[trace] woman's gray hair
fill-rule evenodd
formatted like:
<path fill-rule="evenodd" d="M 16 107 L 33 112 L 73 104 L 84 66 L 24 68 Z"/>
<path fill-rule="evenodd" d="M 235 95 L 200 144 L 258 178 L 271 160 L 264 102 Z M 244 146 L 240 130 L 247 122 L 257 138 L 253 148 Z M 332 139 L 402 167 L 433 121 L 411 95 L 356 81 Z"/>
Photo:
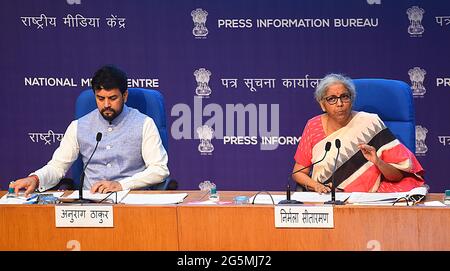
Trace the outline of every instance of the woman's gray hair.
<path fill-rule="evenodd" d="M 317 102 L 320 103 L 320 102 L 324 97 L 329 86 L 339 83 L 343 84 L 348 91 L 350 92 L 351 96 L 352 102 L 354 101 L 356 97 L 356 93 L 355 86 L 351 79 L 341 74 L 328 74 L 322 79 L 316 88 L 314 95 Z"/>

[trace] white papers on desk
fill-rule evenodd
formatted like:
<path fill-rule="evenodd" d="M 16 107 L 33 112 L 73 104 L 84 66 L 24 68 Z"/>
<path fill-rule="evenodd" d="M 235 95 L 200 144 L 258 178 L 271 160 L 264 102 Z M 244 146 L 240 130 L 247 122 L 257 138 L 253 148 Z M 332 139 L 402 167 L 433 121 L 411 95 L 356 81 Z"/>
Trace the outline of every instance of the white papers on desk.
<path fill-rule="evenodd" d="M 7 198 L 7 197 L 6 193 L 0 200 L 0 204 L 25 204 L 27 202 L 27 198 L 23 197 L 24 196 L 19 196 L 11 198 Z"/>
<path fill-rule="evenodd" d="M 430 201 L 428 202 L 424 202 L 423 206 L 424 204 L 424 206 L 437 207 L 444 207 L 448 206 L 443 203 L 439 201 Z"/>
<path fill-rule="evenodd" d="M 386 193 L 374 193 L 354 192 L 350 193 L 344 192 L 336 192 L 336 200 L 345 201 L 348 203 L 374 205 L 392 205 L 392 203 L 403 197 L 408 199 L 412 196 L 426 196 L 427 192 L 427 187 L 417 187 L 408 192 Z M 316 192 L 295 192 L 291 195 L 291 199 L 308 203 L 323 203 L 331 200 L 331 193 L 324 194 L 320 194 Z M 272 195 L 272 199 L 268 194 L 258 194 L 254 202 L 256 204 L 278 204 L 282 200 L 286 200 L 286 195 Z M 255 196 L 253 196 L 248 200 L 251 204 Z M 403 203 L 399 202 L 397 205 L 401 206 Z"/>
<path fill-rule="evenodd" d="M 331 200 L 331 193 L 325 194 L 320 194 L 316 192 L 295 192 L 291 195 L 291 199 L 303 202 L 318 203 L 323 203 Z M 286 194 L 280 195 L 272 195 L 272 199 L 268 194 L 258 194 L 254 202 L 256 204 L 278 204 L 282 200 L 286 200 Z M 338 192 L 340 193 L 336 193 L 336 200 L 344 201 L 349 197 L 351 193 L 344 193 Z M 253 196 L 249 199 L 249 203 L 252 203 L 255 196 Z M 272 200 L 273 197 L 273 202 Z"/>
<path fill-rule="evenodd" d="M 35 203 L 35 202 L 37 199 L 37 197 L 31 200 L 27 200 L 32 196 L 36 194 L 33 194 L 28 197 L 29 198 L 24 197 L 22 192 L 18 194 L 20 195 L 19 196 L 11 198 L 7 198 L 7 194 L 4 195 L 0 200 L 0 204 L 30 204 Z M 46 192 L 42 193 L 35 193 L 38 195 L 50 195 L 56 197 L 60 197 L 65 193 L 63 192 Z"/>
<path fill-rule="evenodd" d="M 128 194 L 122 201 L 122 203 L 129 204 L 152 204 L 156 205 L 173 204 L 182 203 L 184 199 L 189 194 L 185 193 L 176 193 L 172 194 Z"/>
<path fill-rule="evenodd" d="M 50 194 L 55 197 L 60 197 L 66 192 L 50 192 L 52 193 L 47 192 L 44 192 L 40 194 Z"/>
<path fill-rule="evenodd" d="M 281 200 L 285 200 L 286 199 L 286 195 L 272 195 L 272 197 L 266 194 L 260 194 L 256 195 L 256 200 L 255 198 L 254 200 L 255 196 L 250 197 L 249 199 L 249 203 L 260 204 L 278 204 Z M 273 202 L 272 200 L 273 198 Z"/>
<path fill-rule="evenodd" d="M 97 200 L 99 201 L 104 199 L 108 196 L 108 192 L 107 194 L 97 193 L 92 194 L 89 190 L 83 190 L 83 197 L 84 199 Z M 123 199 L 129 192 L 131 190 L 125 190 L 121 191 L 117 191 L 117 199 L 117 203 L 120 203 Z M 79 197 L 79 191 L 77 190 L 72 192 L 69 196 L 68 196 L 64 198 L 71 199 L 78 199 Z M 115 201 L 116 197 L 116 195 L 112 194 L 107 198 Z"/>
<path fill-rule="evenodd" d="M 331 193 L 324 194 L 320 194 L 316 192 L 295 192 L 291 197 L 292 199 L 297 200 L 303 202 L 319 203 L 323 203 L 329 201 L 331 201 Z M 352 193 L 338 192 L 335 195 L 335 199 L 341 201 L 345 201 L 349 198 Z"/>
<path fill-rule="evenodd" d="M 186 204 L 195 205 L 218 205 L 218 202 L 209 200 L 204 200 L 206 201 L 195 201 L 189 202 Z"/>
<path fill-rule="evenodd" d="M 377 204 L 381 204 L 392 203 L 402 198 L 406 198 L 409 199 L 409 197 L 419 195 L 426 196 L 427 192 L 427 187 L 417 187 L 407 192 L 382 193 L 371 193 L 357 192 L 353 192 L 348 200 L 348 203 L 365 204 L 372 205 Z"/>
<path fill-rule="evenodd" d="M 378 204 L 387 203 L 391 203 L 391 204 L 397 200 L 397 199 L 402 197 L 403 193 L 373 193 L 357 192 L 353 192 L 348 200 L 348 203 L 354 203 L 361 204 L 359 203 L 375 204 L 380 203 Z"/>

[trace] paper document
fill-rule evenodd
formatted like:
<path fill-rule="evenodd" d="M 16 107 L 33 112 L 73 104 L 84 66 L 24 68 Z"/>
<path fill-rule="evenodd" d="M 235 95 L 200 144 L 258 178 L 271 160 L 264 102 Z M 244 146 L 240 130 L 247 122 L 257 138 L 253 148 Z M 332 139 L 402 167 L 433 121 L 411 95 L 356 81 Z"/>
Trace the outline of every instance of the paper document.
<path fill-rule="evenodd" d="M 427 187 L 418 187 L 406 192 L 382 193 L 373 193 L 355 192 L 351 193 L 351 195 L 348 200 L 348 203 L 363 203 L 374 204 L 381 203 L 379 204 L 386 203 L 392 203 L 402 198 L 409 199 L 414 196 L 426 196 L 427 192 Z"/>
<path fill-rule="evenodd" d="M 218 201 L 207 200 L 203 201 L 192 201 L 187 203 L 187 204 L 198 205 L 224 205 L 231 204 L 234 202 L 228 201 Z"/>
<path fill-rule="evenodd" d="M 372 201 L 374 202 L 369 202 L 353 203 L 350 205 L 355 205 L 376 206 L 393 206 L 393 202 L 387 201 Z M 408 206 L 410 205 L 405 202 L 399 202 L 395 203 L 395 206 Z"/>
<path fill-rule="evenodd" d="M 424 206 L 442 207 L 445 207 L 448 206 L 443 203 L 439 201 L 431 201 L 429 202 L 424 202 Z"/>
<path fill-rule="evenodd" d="M 302 202 L 323 203 L 329 201 L 331 201 L 331 193 L 324 194 L 320 194 L 316 192 L 295 192 L 291 197 L 292 199 L 297 200 Z M 334 195 L 336 195 L 336 200 L 345 201 L 350 197 L 351 193 L 339 192 L 338 192 Z"/>
<path fill-rule="evenodd" d="M 392 203 L 403 197 L 409 200 L 412 200 L 414 196 L 426 196 L 427 192 L 427 187 L 417 187 L 408 192 L 386 193 L 376 193 L 354 192 L 350 193 L 346 192 L 336 192 L 336 200 L 345 201 L 348 203 L 374 205 L 392 205 Z M 291 199 L 307 203 L 323 203 L 331 200 L 331 193 L 324 194 L 320 194 L 316 192 L 295 192 L 291 195 Z M 272 195 L 272 199 L 268 194 L 258 194 L 254 202 L 256 204 L 277 204 L 282 200 L 286 200 L 286 195 Z M 249 203 L 252 203 L 255 196 L 253 196 L 249 199 Z M 402 202 L 397 204 L 401 206 Z"/>
<path fill-rule="evenodd" d="M 325 194 L 321 194 L 314 192 L 295 192 L 291 195 L 291 199 L 303 202 L 319 203 L 323 203 L 331 200 L 331 193 Z M 286 200 L 286 194 L 280 195 L 272 195 L 272 198 L 266 194 L 258 194 L 254 202 L 256 204 L 278 204 L 282 200 Z M 344 201 L 349 197 L 351 193 L 336 193 L 336 200 Z M 249 203 L 252 203 L 254 196 L 249 199 Z M 272 201 L 273 197 L 273 203 Z"/>
<path fill-rule="evenodd" d="M 45 192 L 41 194 L 50 194 L 55 197 L 60 197 L 66 192 L 53 192 L 51 193 Z"/>
<path fill-rule="evenodd" d="M 255 201 L 254 198 L 256 197 L 255 196 L 250 197 L 249 202 L 250 204 L 254 202 L 254 204 L 278 204 L 281 200 L 285 200 L 286 199 L 286 195 L 272 195 L 272 199 L 269 195 L 265 194 L 257 194 Z M 273 202 L 272 200 L 273 198 Z"/>
<path fill-rule="evenodd" d="M 47 195 L 57 197 L 63 196 L 64 192 L 56 192 L 48 193 L 50 192 L 39 193 L 35 193 L 31 194 L 28 198 L 24 197 L 22 192 L 18 194 L 20 195 L 19 196 L 11 198 L 7 198 L 7 194 L 4 195 L 0 200 L 0 204 L 31 204 L 36 203 L 37 199 L 38 199 L 37 195 Z"/>
<path fill-rule="evenodd" d="M 157 205 L 168 204 L 173 204 L 182 203 L 184 199 L 189 194 L 185 193 L 176 193 L 174 194 L 128 194 L 122 201 L 122 203 L 129 204 L 153 204 Z"/>
<path fill-rule="evenodd" d="M 96 193 L 92 194 L 89 190 L 83 190 L 83 197 L 84 199 L 97 200 L 99 201 L 104 199 L 110 194 L 108 193 L 103 194 L 101 193 Z M 121 191 L 117 191 L 117 203 L 120 203 L 123 199 L 129 192 L 131 190 L 125 190 Z M 72 192 L 69 196 L 63 198 L 72 199 L 78 199 L 79 197 L 79 191 L 77 190 Z M 115 201 L 116 197 L 114 193 L 108 197 L 108 201 L 110 199 L 114 201 Z"/>
<path fill-rule="evenodd" d="M 25 197 L 21 196 L 16 197 L 12 198 L 7 198 L 6 196 L 8 195 L 4 195 L 0 200 L 0 204 L 24 204 L 28 201 L 27 200 Z"/>

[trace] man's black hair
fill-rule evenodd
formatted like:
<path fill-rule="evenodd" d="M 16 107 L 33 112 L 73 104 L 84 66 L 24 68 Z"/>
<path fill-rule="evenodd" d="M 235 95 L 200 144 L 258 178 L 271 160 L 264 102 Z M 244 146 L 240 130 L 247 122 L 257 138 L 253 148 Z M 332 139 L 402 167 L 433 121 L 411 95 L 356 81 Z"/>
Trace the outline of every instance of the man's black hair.
<path fill-rule="evenodd" d="M 122 94 L 127 90 L 127 76 L 125 72 L 113 65 L 105 65 L 96 71 L 92 79 L 92 87 L 94 91 L 102 89 L 108 90 L 118 88 Z"/>

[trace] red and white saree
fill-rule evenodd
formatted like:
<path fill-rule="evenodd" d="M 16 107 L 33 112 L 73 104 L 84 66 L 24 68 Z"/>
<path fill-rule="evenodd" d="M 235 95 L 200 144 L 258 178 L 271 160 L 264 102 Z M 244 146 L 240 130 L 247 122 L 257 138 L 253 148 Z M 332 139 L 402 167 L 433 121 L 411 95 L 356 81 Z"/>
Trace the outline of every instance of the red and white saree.
<path fill-rule="evenodd" d="M 424 171 L 414 155 L 394 136 L 377 115 L 364 112 L 358 112 L 346 126 L 327 136 L 324 134 L 320 116 L 311 119 L 305 128 L 295 156 L 297 163 L 307 167 L 324 156 L 326 142 L 332 142 L 332 147 L 323 161 L 315 165 L 312 172 L 312 179 L 326 184 L 330 183 L 337 153 L 337 149 L 334 145 L 336 138 L 341 141 L 340 152 L 336 162 L 336 170 L 334 178 L 337 187 L 347 192 L 394 192 L 409 191 L 413 188 L 424 184 L 423 175 Z M 377 167 L 371 162 L 365 159 L 358 147 L 358 143 L 365 143 L 372 146 L 377 150 L 377 154 L 380 158 L 403 172 L 405 177 L 396 183 L 386 180 Z"/>

